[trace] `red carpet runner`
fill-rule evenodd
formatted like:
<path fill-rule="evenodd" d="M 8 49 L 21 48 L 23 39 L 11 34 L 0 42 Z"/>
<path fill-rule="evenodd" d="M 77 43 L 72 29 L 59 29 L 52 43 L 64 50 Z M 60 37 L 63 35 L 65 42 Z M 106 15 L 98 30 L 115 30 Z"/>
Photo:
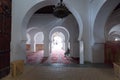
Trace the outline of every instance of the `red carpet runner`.
<path fill-rule="evenodd" d="M 79 59 L 75 58 L 67 57 L 64 56 L 65 51 L 63 50 L 54 50 L 53 52 L 52 50 L 52 54 L 51 52 L 49 57 L 44 57 L 44 51 L 41 51 L 33 53 L 29 52 L 27 54 L 27 63 L 33 64 L 36 63 L 41 63 L 39 64 L 47 63 L 51 64 L 56 63 L 69 64 L 79 64 Z"/>

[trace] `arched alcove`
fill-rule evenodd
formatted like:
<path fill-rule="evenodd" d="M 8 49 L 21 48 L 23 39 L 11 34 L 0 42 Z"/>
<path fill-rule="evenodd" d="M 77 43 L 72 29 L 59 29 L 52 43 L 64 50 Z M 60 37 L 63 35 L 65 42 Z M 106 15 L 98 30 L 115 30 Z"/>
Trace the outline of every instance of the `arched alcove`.
<path fill-rule="evenodd" d="M 30 51 L 32 52 L 35 52 L 36 51 L 35 42 L 34 35 L 36 38 L 36 34 L 40 32 L 40 29 L 36 27 L 31 27 L 27 29 L 26 33 L 29 34 L 30 40 L 30 45 L 29 43 L 30 47 Z"/>
<path fill-rule="evenodd" d="M 120 0 L 109 0 L 105 1 L 105 2 L 98 12 L 95 19 L 94 23 L 94 27 L 93 32 L 94 38 L 93 53 L 93 62 L 100 62 L 104 63 L 105 58 L 104 54 L 105 56 L 104 51 L 105 50 L 104 45 L 106 40 L 105 31 L 106 33 L 105 27 L 109 17 L 110 17 L 111 14 L 119 3 L 120 3 Z M 97 56 L 96 55 L 100 57 L 98 58 L 94 57 Z"/>
<path fill-rule="evenodd" d="M 61 31 L 65 34 L 66 34 L 66 37 L 68 41 L 70 39 L 70 35 L 69 32 L 65 27 L 61 26 L 58 26 L 54 27 L 50 32 L 49 39 L 51 42 L 51 37 L 54 32 L 56 32 L 56 30 Z"/>
<path fill-rule="evenodd" d="M 39 32 L 35 34 L 34 37 L 34 43 L 36 52 L 42 50 L 44 50 L 44 36 L 43 32 Z"/>
<path fill-rule="evenodd" d="M 56 34 L 56 38 L 58 36 L 59 37 L 63 40 L 61 41 L 64 41 L 62 45 L 64 51 L 66 51 L 68 47 L 69 46 L 70 48 L 69 44 L 70 45 L 69 43 L 70 35 L 68 31 L 65 27 L 59 26 L 57 26 L 53 28 L 50 32 L 49 37 L 50 42 L 49 45 L 50 43 L 49 47 L 50 53 L 52 49 L 53 40 Z M 57 34 L 58 34 L 58 35 L 57 36 Z"/>
<path fill-rule="evenodd" d="M 32 6 L 31 7 L 26 13 L 24 16 L 23 20 L 22 21 L 22 27 L 25 27 L 23 29 L 27 26 L 26 22 L 27 24 L 28 22 L 29 21 L 31 17 L 34 13 L 35 12 L 39 9 L 47 5 L 53 5 L 57 3 L 57 0 L 52 2 L 51 4 L 51 1 L 47 0 L 49 1 L 42 1 Z M 66 6 L 73 15 L 78 23 L 79 29 L 78 27 L 79 31 L 79 35 L 78 40 L 81 40 L 83 29 L 83 24 L 81 18 L 81 17 L 77 11 L 72 7 L 70 6 L 72 5 L 70 5 L 66 3 L 65 2 Z M 24 40 L 25 36 L 24 38 L 24 32 L 22 33 L 23 35 L 22 34 Z M 25 30 L 23 30 L 23 31 L 24 31 Z"/>
<path fill-rule="evenodd" d="M 113 26 L 109 31 L 106 37 L 106 41 L 119 41 L 120 39 L 120 24 L 116 24 L 118 25 Z"/>
<path fill-rule="evenodd" d="M 107 0 L 100 9 L 97 14 L 96 19 L 95 17 L 94 28 L 93 32 L 94 36 L 94 41 L 95 39 L 94 43 L 104 43 L 105 42 L 105 38 L 104 34 L 105 32 L 104 31 L 105 25 L 107 21 L 108 18 L 117 5 L 120 3 L 120 0 Z"/>
<path fill-rule="evenodd" d="M 51 51 L 59 49 L 65 50 L 65 35 L 61 32 L 57 31 L 53 33 L 51 37 L 51 45 L 50 48 L 51 46 Z"/>
<path fill-rule="evenodd" d="M 17 48 L 17 49 L 11 51 L 11 53 L 15 53 L 16 54 L 15 56 L 23 59 L 23 56 L 25 59 L 25 51 L 24 49 L 27 38 L 26 36 L 26 32 L 28 25 L 29 21 L 35 12 L 41 8 L 46 6 L 49 5 L 53 5 L 57 4 L 59 0 L 38 0 L 34 1 L 30 0 L 31 1 L 26 1 L 26 3 L 24 3 L 24 0 L 19 0 L 21 1 L 14 1 L 14 5 L 12 6 L 16 6 L 16 5 L 19 7 L 14 7 L 13 11 L 13 15 L 15 15 L 15 17 L 13 17 L 13 21 L 12 25 L 13 23 L 12 36 L 12 43 L 11 41 L 12 47 L 13 47 Z M 75 8 L 77 8 L 72 6 L 71 5 L 70 1 L 69 3 L 65 2 L 65 4 L 66 6 L 73 15 L 75 18 L 78 24 L 79 35 L 78 40 L 81 40 L 81 38 L 83 30 L 83 25 L 81 17 L 79 12 L 77 12 Z M 21 45 L 22 43 L 22 48 L 19 48 L 19 50 L 17 46 L 19 44 Z M 17 54 L 17 52 L 23 53 L 19 55 L 20 54 Z M 17 21 L 16 17 L 20 18 Z M 19 4 L 23 3 L 23 6 Z M 15 33 L 17 32 L 17 34 L 13 34 Z M 18 28 L 15 27 L 17 26 Z M 13 59 L 14 61 L 14 56 Z M 25 9 L 22 9 L 23 8 Z"/>

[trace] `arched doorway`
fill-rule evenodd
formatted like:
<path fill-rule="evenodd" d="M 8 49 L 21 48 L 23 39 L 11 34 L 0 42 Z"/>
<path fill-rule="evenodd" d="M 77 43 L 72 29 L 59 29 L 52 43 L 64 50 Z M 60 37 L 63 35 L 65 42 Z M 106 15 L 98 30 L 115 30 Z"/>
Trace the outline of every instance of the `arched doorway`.
<path fill-rule="evenodd" d="M 70 36 L 69 32 L 65 27 L 61 26 L 57 26 L 55 27 L 50 31 L 49 40 L 50 38 L 49 53 L 50 51 L 49 55 L 49 59 L 48 59 L 50 63 L 66 63 L 64 64 L 69 63 L 73 63 L 69 60 L 71 59 L 70 55 L 70 51 L 69 54 L 66 58 L 65 53 L 68 49 L 69 48 L 70 50 L 70 41 L 69 43 Z"/>
<path fill-rule="evenodd" d="M 106 34 L 107 36 L 106 32 L 108 32 L 108 29 L 106 29 L 106 25 L 107 26 L 109 26 L 107 28 L 111 26 L 109 25 L 113 22 L 113 24 L 114 23 L 113 19 L 112 19 L 108 19 L 111 17 L 112 18 L 111 15 L 114 11 L 114 10 L 116 7 L 120 2 L 120 0 L 112 1 L 114 0 L 109 0 L 105 1 L 98 12 L 97 12 L 95 20 L 93 26 L 94 27 L 93 32 L 94 39 L 93 44 L 93 54 L 92 52 L 93 56 L 93 62 L 96 63 L 104 63 L 106 58 L 105 56 L 105 52 L 106 48 L 104 47 L 106 42 Z M 99 56 L 99 58 L 95 57 L 98 56 Z M 108 24 L 107 24 L 108 22 L 110 23 Z M 109 8 L 107 7 L 110 6 Z M 112 2 L 112 6 L 111 4 Z M 111 23 L 110 21 L 111 21 L 112 21 Z M 102 15 L 104 16 L 101 16 Z"/>
<path fill-rule="evenodd" d="M 50 46 L 49 50 L 50 54 L 53 48 L 54 49 L 53 47 L 57 46 L 61 46 L 57 48 L 60 48 L 65 51 L 69 48 L 70 50 L 70 44 L 69 40 L 70 38 L 70 34 L 68 30 L 64 27 L 60 26 L 57 26 L 53 28 L 50 32 L 49 38 L 50 42 L 49 44 L 50 44 L 49 48 Z M 53 45 L 57 42 L 61 43 L 57 45 Z"/>
<path fill-rule="evenodd" d="M 119 32 L 120 28 L 120 24 L 116 24 L 118 25 L 113 26 L 109 31 L 106 37 L 106 40 L 109 41 L 120 41 L 120 30 Z"/>
<path fill-rule="evenodd" d="M 51 1 L 52 0 L 48 0 L 46 1 L 39 1 L 36 3 L 30 4 L 32 5 L 27 8 L 25 9 L 27 9 L 25 13 L 24 11 L 24 15 L 22 15 L 22 20 L 21 21 L 23 22 L 18 22 L 21 24 L 18 26 L 22 26 L 22 34 L 22 38 L 21 36 L 22 40 L 24 40 L 27 38 L 24 36 L 25 32 L 24 31 L 26 30 L 23 30 L 24 29 L 26 28 L 29 21 L 32 15 L 39 9 L 47 5 L 52 5 L 53 3 L 53 5 L 58 2 L 55 0 L 52 1 L 52 4 Z M 79 35 L 77 39 L 77 40 L 81 40 L 82 35 L 83 31 L 82 32 L 83 28 L 83 25 L 81 17 L 74 7 L 70 7 L 72 6 L 68 3 L 66 3 L 67 5 L 66 4 L 67 7 L 71 12 L 74 16 L 77 22 L 78 22 L 78 27 L 79 25 L 78 29 L 80 34 Z M 28 3 L 30 2 L 29 0 Z M 16 22 L 18 21 L 13 21 Z M 15 26 L 14 24 L 13 27 Z M 14 37 L 13 38 L 14 40 Z"/>
<path fill-rule="evenodd" d="M 53 52 L 55 50 L 65 50 L 65 37 L 63 33 L 61 32 L 55 32 L 52 34 L 51 41 L 52 39 L 51 46 L 51 51 Z"/>
<path fill-rule="evenodd" d="M 29 43 L 26 43 L 27 45 L 26 46 L 27 46 L 27 63 L 40 63 L 42 60 L 44 56 L 44 35 L 43 32 L 37 32 L 37 33 L 35 33 L 34 37 L 31 37 L 32 38 L 28 37 L 28 41 L 27 42 L 29 42 Z M 30 46 L 33 46 L 33 47 L 30 47 Z M 31 51 L 34 50 L 34 52 Z M 31 39 L 29 40 L 29 38 Z M 32 42 L 31 40 L 33 40 Z M 30 41 L 30 42 L 29 41 Z"/>
<path fill-rule="evenodd" d="M 51 46 L 50 47 L 51 51 L 49 55 L 49 62 L 52 63 L 63 63 L 62 57 L 63 58 L 64 57 L 65 49 L 65 35 L 61 32 L 57 31 L 53 33 L 51 37 Z"/>

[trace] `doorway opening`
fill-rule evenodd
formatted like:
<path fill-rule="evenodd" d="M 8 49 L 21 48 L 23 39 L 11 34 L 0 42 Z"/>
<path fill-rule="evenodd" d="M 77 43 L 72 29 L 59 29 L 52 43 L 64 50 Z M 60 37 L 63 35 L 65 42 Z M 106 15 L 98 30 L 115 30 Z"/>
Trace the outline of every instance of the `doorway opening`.
<path fill-rule="evenodd" d="M 53 33 L 51 37 L 51 47 L 50 45 L 51 49 L 51 52 L 49 56 L 49 61 L 52 63 L 63 63 L 65 56 L 64 58 L 65 49 L 65 45 L 66 47 L 65 42 L 65 36 L 62 32 L 58 31 L 57 31 Z"/>
<path fill-rule="evenodd" d="M 69 32 L 66 28 L 61 26 L 56 26 L 58 27 L 54 27 L 51 31 L 49 37 L 50 41 L 49 46 L 49 53 L 50 51 L 49 56 L 49 62 L 52 63 L 58 63 L 67 64 L 71 64 L 72 63 L 70 59 L 72 58 L 69 56 L 65 56 L 65 53 L 69 47 L 70 50 L 70 41 L 69 43 L 70 36 Z"/>
<path fill-rule="evenodd" d="M 63 33 L 61 32 L 57 32 L 53 33 L 53 34 L 51 38 L 52 38 L 52 42 L 51 49 L 52 52 L 61 50 L 65 51 L 65 37 Z"/>

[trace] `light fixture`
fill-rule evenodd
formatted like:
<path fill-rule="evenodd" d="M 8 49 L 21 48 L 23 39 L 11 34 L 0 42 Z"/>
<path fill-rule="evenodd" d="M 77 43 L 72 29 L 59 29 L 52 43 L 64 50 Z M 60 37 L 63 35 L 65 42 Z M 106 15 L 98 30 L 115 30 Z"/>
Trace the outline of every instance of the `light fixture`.
<path fill-rule="evenodd" d="M 119 38 L 115 38 L 115 41 L 119 41 Z"/>
<path fill-rule="evenodd" d="M 53 14 L 55 17 L 62 18 L 67 17 L 70 13 L 70 11 L 68 10 L 63 2 L 63 0 L 60 0 L 60 3 L 57 4 L 54 9 Z"/>

